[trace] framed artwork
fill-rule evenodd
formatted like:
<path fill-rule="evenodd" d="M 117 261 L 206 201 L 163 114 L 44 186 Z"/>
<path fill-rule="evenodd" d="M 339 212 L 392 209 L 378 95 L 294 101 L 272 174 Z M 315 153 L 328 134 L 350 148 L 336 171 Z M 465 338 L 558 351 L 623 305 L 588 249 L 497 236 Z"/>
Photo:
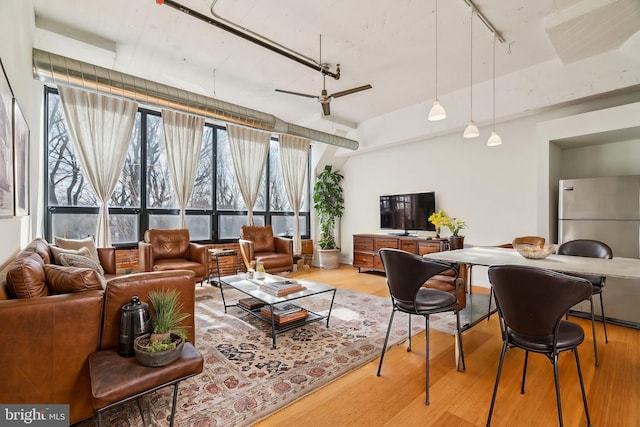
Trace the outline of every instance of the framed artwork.
<path fill-rule="evenodd" d="M 2 68 L 2 72 L 0 76 L 0 218 L 10 217 L 14 216 L 14 181 L 12 127 L 13 95 L 10 85 L 2 64 L 0 59 L 0 68 Z"/>
<path fill-rule="evenodd" d="M 15 178 L 14 182 L 15 202 L 15 216 L 21 216 L 29 215 L 29 176 L 30 130 L 22 112 L 16 99 L 14 97 L 13 104 L 13 145 Z"/>

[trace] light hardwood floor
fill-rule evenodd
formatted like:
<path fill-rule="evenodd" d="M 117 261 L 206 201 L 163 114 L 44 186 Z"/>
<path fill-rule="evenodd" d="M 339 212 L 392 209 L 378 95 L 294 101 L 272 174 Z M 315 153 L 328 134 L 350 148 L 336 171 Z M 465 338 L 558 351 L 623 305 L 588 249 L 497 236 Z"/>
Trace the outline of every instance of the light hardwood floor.
<path fill-rule="evenodd" d="M 430 406 L 425 406 L 425 334 L 421 333 L 414 339 L 412 352 L 406 352 L 406 343 L 390 348 L 385 358 L 381 377 L 376 376 L 378 358 L 264 419 L 256 426 L 421 426 L 460 427 L 485 425 L 502 344 L 496 315 L 484 321 L 463 333 L 466 367 L 466 372 L 457 371 L 454 364 L 452 336 L 433 330 L 430 335 L 431 369 Z M 593 426 L 640 427 L 640 330 L 608 325 L 609 344 L 605 344 L 601 324 L 597 323 L 600 366 L 595 368 L 590 321 L 570 317 L 584 328 L 586 338 L 579 351 Z M 558 426 L 552 366 L 544 356 L 532 354 L 529 358 L 526 394 L 520 395 L 520 388 L 524 351 L 514 349 L 507 352 L 491 426 Z M 358 274 L 358 269 L 343 264 L 338 270 L 306 269 L 291 275 L 324 282 L 338 287 L 389 297 L 384 276 L 368 273 Z M 575 362 L 570 352 L 560 355 L 559 367 L 564 426 L 586 426 Z"/>

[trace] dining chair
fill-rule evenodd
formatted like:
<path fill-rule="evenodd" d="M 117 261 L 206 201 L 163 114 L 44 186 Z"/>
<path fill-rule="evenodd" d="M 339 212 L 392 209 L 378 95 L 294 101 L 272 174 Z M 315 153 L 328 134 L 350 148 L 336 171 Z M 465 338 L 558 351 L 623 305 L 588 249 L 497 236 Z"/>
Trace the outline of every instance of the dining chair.
<path fill-rule="evenodd" d="M 497 246 L 500 248 L 506 248 L 513 249 L 515 244 L 525 244 L 536 245 L 542 247 L 545 245 L 546 240 L 544 237 L 534 236 L 521 236 L 513 239 L 511 243 L 504 244 Z M 487 321 L 489 320 L 492 312 L 491 308 L 491 304 L 493 293 L 491 286 L 490 288 L 489 301 L 488 306 Z"/>
<path fill-rule="evenodd" d="M 565 255 L 609 259 L 613 258 L 612 249 L 606 244 L 600 241 L 585 239 L 578 239 L 565 242 L 560 245 L 557 251 L 558 255 Z M 602 292 L 605 285 L 606 276 L 580 275 L 576 276 L 585 278 L 591 282 L 592 286 L 592 291 L 588 298 L 590 303 L 592 329 L 595 361 L 595 365 L 599 367 L 599 362 L 597 348 L 595 322 L 595 316 L 593 300 L 593 295 L 598 295 L 600 300 L 602 320 L 605 339 L 605 343 L 608 343 L 608 339 L 606 327 L 606 320 Z"/>
<path fill-rule="evenodd" d="M 456 292 L 452 293 L 432 288 L 423 287 L 424 283 L 434 276 L 448 270 L 454 269 L 457 276 L 457 267 L 426 259 L 418 255 L 395 249 L 385 249 L 379 251 L 386 275 L 389 290 L 392 302 L 392 311 L 380 359 L 377 376 L 381 376 L 381 370 L 395 313 L 398 311 L 409 314 L 409 334 L 407 351 L 411 351 L 411 315 L 425 316 L 426 350 L 426 394 L 425 403 L 429 406 L 429 318 L 431 314 L 453 311 L 456 316 L 459 351 L 458 370 L 462 367 L 462 372 L 466 369 L 462 342 L 457 288 L 461 285 L 456 280 Z"/>
<path fill-rule="evenodd" d="M 494 292 L 503 342 L 497 374 L 486 426 L 490 426 L 498 388 L 506 352 L 510 348 L 516 347 L 525 350 L 525 354 L 521 388 L 521 394 L 525 394 L 525 385 L 529 352 L 544 354 L 553 365 L 556 399 L 559 423 L 561 427 L 563 423 L 558 370 L 558 356 L 560 352 L 572 350 L 575 358 L 587 423 L 591 426 L 583 378 L 577 348 L 584 340 L 584 332 L 581 326 L 564 319 L 564 315 L 570 307 L 587 298 L 591 292 L 591 283 L 585 279 L 534 267 L 503 265 L 490 267 L 488 273 Z"/>

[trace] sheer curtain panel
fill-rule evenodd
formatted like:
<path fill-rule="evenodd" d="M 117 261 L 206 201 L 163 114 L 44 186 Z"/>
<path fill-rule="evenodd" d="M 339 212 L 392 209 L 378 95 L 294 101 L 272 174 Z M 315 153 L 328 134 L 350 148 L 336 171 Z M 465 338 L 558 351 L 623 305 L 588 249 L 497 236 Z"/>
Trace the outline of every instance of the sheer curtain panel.
<path fill-rule="evenodd" d="M 255 205 L 269 150 L 270 140 L 270 133 L 248 128 L 227 124 L 227 130 L 229 137 L 229 144 L 235 172 L 241 193 L 247 207 L 247 225 L 254 225 L 253 216 L 253 209 Z"/>
<path fill-rule="evenodd" d="M 301 208 L 307 173 L 307 166 L 310 140 L 289 135 L 279 134 L 281 162 L 283 174 L 283 180 L 285 188 L 291 207 L 294 212 L 294 254 L 301 254 L 301 241 L 299 221 L 299 212 Z"/>
<path fill-rule="evenodd" d="M 97 247 L 110 247 L 111 243 L 108 216 L 108 202 L 116 185 L 124 164 L 135 120 L 138 104 L 133 102 L 68 87 L 58 87 L 69 132 L 75 153 L 83 169 L 84 174 L 98 198 L 99 212 L 95 238 Z"/>
<path fill-rule="evenodd" d="M 204 118 L 163 109 L 162 114 L 163 126 L 169 171 L 176 196 L 180 209 L 180 220 L 181 228 L 186 228 L 185 219 L 185 210 L 193 189 L 201 151 L 203 130 L 205 122 Z"/>

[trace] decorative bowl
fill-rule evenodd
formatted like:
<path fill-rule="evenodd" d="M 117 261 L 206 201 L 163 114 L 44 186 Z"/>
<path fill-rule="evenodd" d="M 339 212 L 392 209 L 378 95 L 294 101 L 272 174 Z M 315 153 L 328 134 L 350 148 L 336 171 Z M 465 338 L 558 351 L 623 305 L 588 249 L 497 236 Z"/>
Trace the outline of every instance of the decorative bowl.
<path fill-rule="evenodd" d="M 555 252 L 555 245 L 544 245 L 542 246 L 534 244 L 514 244 L 514 249 L 516 249 L 520 255 L 526 258 L 531 259 L 544 259 L 549 255 Z"/>
<path fill-rule="evenodd" d="M 149 346 L 150 334 L 141 335 L 134 340 L 134 350 L 137 361 L 144 366 L 155 367 L 159 367 L 167 365 L 178 359 L 181 355 L 184 344 L 184 340 L 179 336 L 171 332 L 171 341 L 176 343 L 176 347 L 168 350 L 155 352 L 150 352 L 145 349 Z"/>

